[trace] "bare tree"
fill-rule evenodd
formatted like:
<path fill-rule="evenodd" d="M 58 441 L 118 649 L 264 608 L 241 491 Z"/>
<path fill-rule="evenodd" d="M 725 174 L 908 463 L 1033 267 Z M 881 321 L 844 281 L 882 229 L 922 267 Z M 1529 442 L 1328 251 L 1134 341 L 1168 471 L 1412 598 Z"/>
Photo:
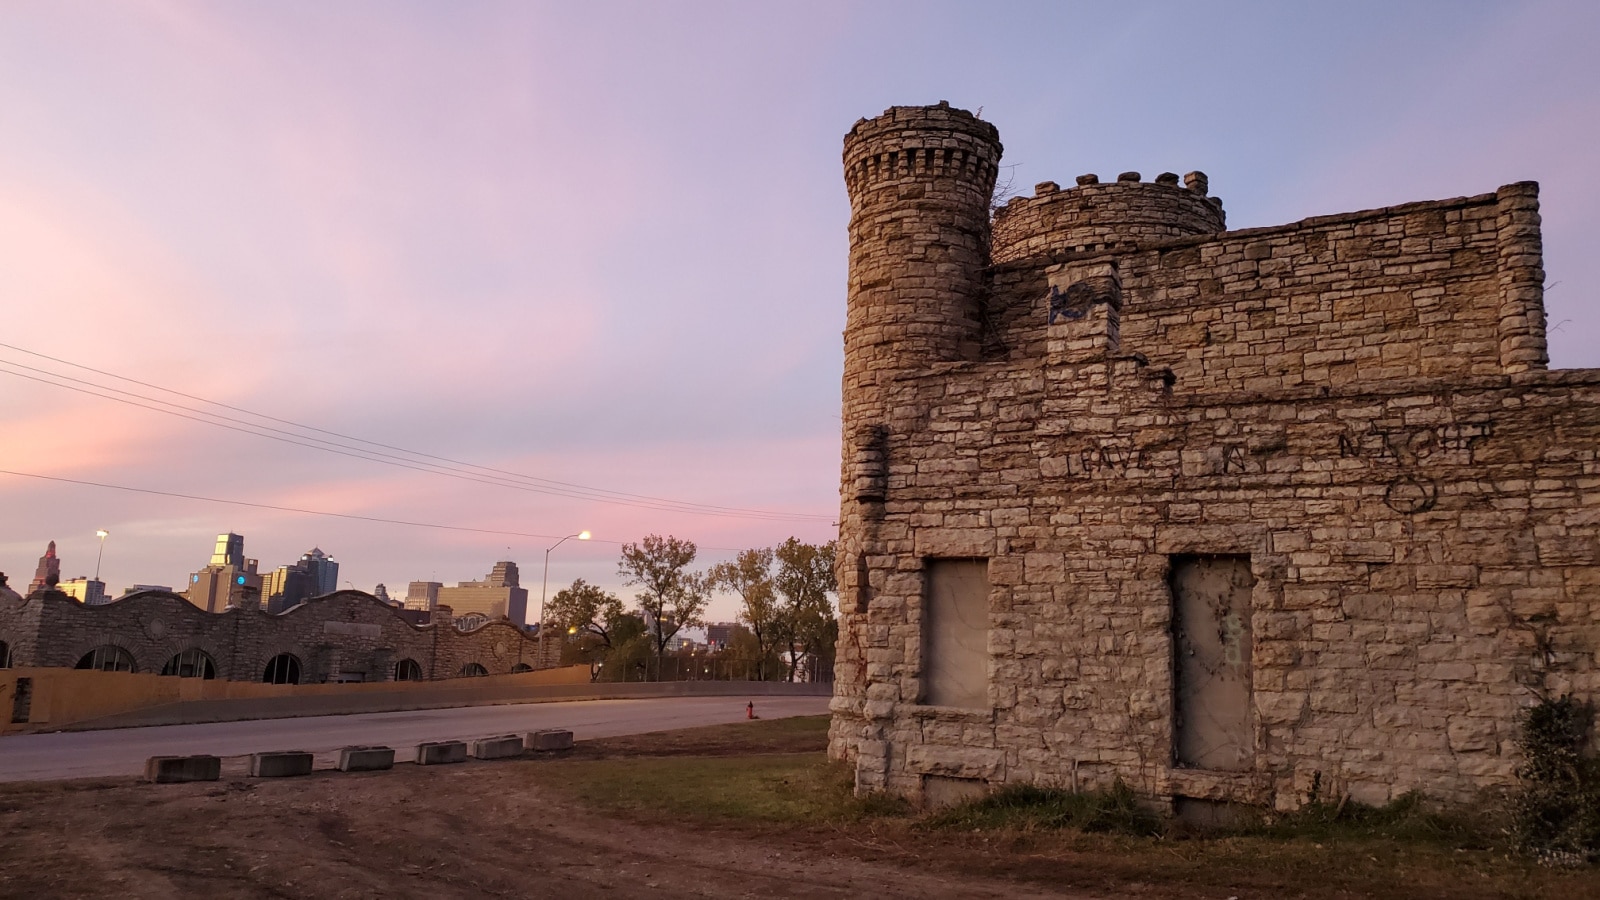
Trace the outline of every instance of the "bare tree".
<path fill-rule="evenodd" d="M 623 544 L 618 570 L 625 584 L 641 588 L 635 599 L 651 624 L 657 659 L 664 655 L 665 646 L 681 628 L 697 624 L 709 600 L 710 586 L 702 574 L 686 571 L 698 552 L 694 542 L 669 536 L 648 535 L 637 544 Z"/>

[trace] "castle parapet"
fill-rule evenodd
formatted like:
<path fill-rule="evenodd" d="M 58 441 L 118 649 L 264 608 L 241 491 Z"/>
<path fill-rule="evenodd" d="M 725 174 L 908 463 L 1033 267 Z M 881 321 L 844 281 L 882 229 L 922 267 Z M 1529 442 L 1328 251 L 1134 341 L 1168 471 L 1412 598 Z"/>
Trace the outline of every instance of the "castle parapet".
<path fill-rule="evenodd" d="M 1138 172 L 1124 172 L 1112 183 L 1101 183 L 1095 175 L 1079 176 L 1076 187 L 1061 189 L 1053 182 L 1041 182 L 1033 197 L 1015 197 L 997 213 L 993 225 L 991 259 L 998 264 L 1063 251 L 1092 252 L 1174 238 L 1225 231 L 1225 216 L 1219 199 L 1208 196 L 1208 180 L 1202 172 L 1189 172 L 1182 187 L 1176 174 L 1163 172 L 1153 183 L 1143 182 Z"/>

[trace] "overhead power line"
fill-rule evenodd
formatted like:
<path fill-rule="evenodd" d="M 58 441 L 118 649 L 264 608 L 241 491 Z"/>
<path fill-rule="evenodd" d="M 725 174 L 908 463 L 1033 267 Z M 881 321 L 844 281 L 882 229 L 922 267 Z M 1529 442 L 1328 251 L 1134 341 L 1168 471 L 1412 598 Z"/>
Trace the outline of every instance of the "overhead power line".
<path fill-rule="evenodd" d="M 563 536 L 414 521 L 325 511 L 167 491 L 1 469 L 0 474 L 68 484 L 180 499 L 245 507 L 273 511 L 419 528 L 546 540 L 558 540 Z M 699 547 L 704 550 L 733 553 L 742 552 L 737 548 Z M 590 542 L 620 545 L 626 542 L 593 537 Z"/>
<path fill-rule="evenodd" d="M 1 342 L 0 347 L 109 378 L 311 433 L 305 434 L 79 378 L 9 360 L 0 360 L 1 373 L 237 432 L 376 463 L 517 490 L 660 511 L 723 517 L 791 521 L 831 521 L 833 516 L 762 509 L 719 506 L 589 487 L 480 465 L 377 442 L 256 412 Z M 339 440 L 322 439 L 318 434 Z"/>

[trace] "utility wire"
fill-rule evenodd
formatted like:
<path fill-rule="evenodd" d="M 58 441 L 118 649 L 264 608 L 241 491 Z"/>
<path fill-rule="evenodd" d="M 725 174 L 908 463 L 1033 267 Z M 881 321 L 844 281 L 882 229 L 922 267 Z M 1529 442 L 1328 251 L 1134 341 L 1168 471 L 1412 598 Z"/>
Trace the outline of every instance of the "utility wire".
<path fill-rule="evenodd" d="M 530 533 L 423 522 L 324 511 L 158 490 L 0 469 L 0 474 L 84 486 L 181 499 L 246 507 L 265 510 L 421 528 L 545 540 L 559 540 L 562 536 Z M 699 547 L 704 550 L 734 553 L 743 552 L 735 548 Z M 590 542 L 620 545 L 626 542 L 591 537 Z"/>
<path fill-rule="evenodd" d="M 369 455 L 359 448 L 339 449 L 343 445 L 320 446 L 294 439 L 302 436 L 283 431 L 287 437 L 250 430 L 258 426 L 246 422 L 246 427 L 240 427 L 115 397 L 95 391 L 0 368 L 0 372 L 70 390 L 242 433 L 367 461 L 504 488 L 653 510 L 701 515 L 781 521 L 791 520 L 790 516 L 775 513 L 771 514 L 724 512 L 598 497 L 552 488 L 542 488 L 502 479 L 439 468 L 430 468 L 425 464 L 413 464 L 400 458 L 384 459 Z M 19 365 L 0 360 L 0 367 Z M 117 391 L 106 386 L 104 390 Z"/>
<path fill-rule="evenodd" d="M 0 372 L 213 426 L 355 458 L 502 487 L 574 498 L 664 511 L 717 516 L 774 520 L 831 521 L 832 516 L 712 505 L 633 494 L 551 480 L 413 451 L 271 416 L 87 366 L 1 342 L 0 347 L 232 411 L 352 442 L 397 451 L 420 459 L 413 459 L 306 435 L 136 393 L 12 361 L 0 360 L 0 364 L 99 389 L 90 390 L 0 367 Z M 97 391 L 110 391 L 123 397 L 108 396 Z M 161 405 L 153 407 L 124 397 Z"/>

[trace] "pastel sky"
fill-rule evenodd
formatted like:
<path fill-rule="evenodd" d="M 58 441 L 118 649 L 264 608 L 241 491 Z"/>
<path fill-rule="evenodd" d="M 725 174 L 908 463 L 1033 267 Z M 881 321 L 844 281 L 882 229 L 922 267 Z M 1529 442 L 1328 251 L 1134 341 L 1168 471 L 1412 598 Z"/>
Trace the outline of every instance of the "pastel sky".
<path fill-rule="evenodd" d="M 951 101 L 998 125 L 1016 186 L 1092 173 L 1205 170 L 1235 229 L 1409 201 L 1475 194 L 1530 178 L 1542 182 L 1551 354 L 1556 367 L 1600 366 L 1600 177 L 1600 4 L 1574 3 L 1173 3 L 727 2 L 204 3 L 17 0 L 0 6 L 0 344 L 0 469 L 100 484 L 525 535 L 451 531 L 273 511 L 0 474 L 0 569 L 24 586 L 47 540 L 58 540 L 66 577 L 94 572 L 97 528 L 109 530 L 101 572 L 115 594 L 131 583 L 183 584 L 223 530 L 244 533 L 247 553 L 269 569 L 316 545 L 336 556 L 354 587 L 480 578 L 498 558 L 518 560 L 536 599 L 546 547 L 585 527 L 597 540 L 565 544 L 550 557 L 550 593 L 580 577 L 619 591 L 616 543 L 659 532 L 696 540 L 705 564 L 789 537 L 827 541 L 837 506 L 839 402 L 848 208 L 839 162 L 843 132 L 890 105 Z M 510 489 L 319 452 L 28 380 L 21 365 L 186 404 L 197 404 L 24 351 L 393 447 L 603 490 L 794 515 L 788 519 L 700 515 Z M 736 607 L 723 597 L 711 617 L 731 619 Z"/>

